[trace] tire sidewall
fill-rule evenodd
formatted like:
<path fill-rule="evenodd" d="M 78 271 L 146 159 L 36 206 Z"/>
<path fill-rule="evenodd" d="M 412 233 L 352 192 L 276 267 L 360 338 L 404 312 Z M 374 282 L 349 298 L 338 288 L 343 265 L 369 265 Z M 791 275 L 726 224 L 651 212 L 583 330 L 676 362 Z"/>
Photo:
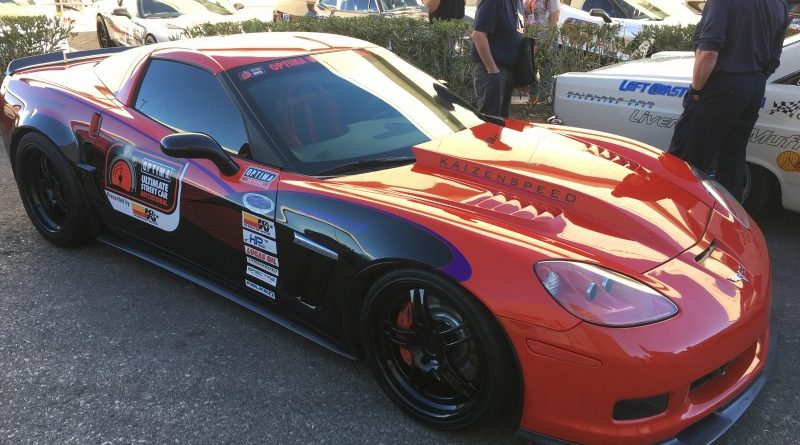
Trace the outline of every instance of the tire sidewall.
<path fill-rule="evenodd" d="M 360 331 L 366 359 L 376 379 L 389 398 L 407 414 L 430 427 L 445 430 L 455 430 L 462 429 L 479 422 L 490 420 L 495 414 L 499 414 L 515 407 L 514 394 L 512 383 L 517 380 L 507 338 L 490 312 L 471 295 L 460 287 L 432 273 L 415 269 L 405 269 L 389 273 L 377 281 L 369 291 L 362 307 Z M 381 315 L 383 306 L 386 302 L 381 300 L 390 297 L 382 294 L 389 288 L 403 283 L 424 285 L 448 296 L 448 302 L 456 307 L 463 318 L 476 329 L 483 355 L 484 381 L 466 413 L 450 419 L 435 419 L 425 415 L 408 404 L 395 385 L 386 381 L 380 360 L 381 342 L 375 333 L 382 321 Z"/>
<path fill-rule="evenodd" d="M 69 162 L 50 140 L 38 133 L 28 133 L 20 140 L 15 155 L 15 178 L 23 205 L 30 220 L 38 232 L 49 241 L 61 246 L 72 246 L 82 244 L 89 240 L 90 233 L 89 219 L 86 211 L 87 207 L 75 173 L 72 169 Z M 52 165 L 61 182 L 67 203 L 67 209 L 65 219 L 61 229 L 54 232 L 47 228 L 40 219 L 29 194 L 27 171 L 24 164 L 33 151 L 37 151 L 46 156 Z"/>

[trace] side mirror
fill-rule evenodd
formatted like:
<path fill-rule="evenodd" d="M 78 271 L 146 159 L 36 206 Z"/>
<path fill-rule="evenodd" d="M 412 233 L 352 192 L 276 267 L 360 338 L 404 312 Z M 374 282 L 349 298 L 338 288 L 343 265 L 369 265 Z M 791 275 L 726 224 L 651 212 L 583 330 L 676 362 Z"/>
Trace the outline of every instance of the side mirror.
<path fill-rule="evenodd" d="M 235 10 L 240 10 L 244 9 L 244 5 L 241 3 L 234 3 L 233 6 Z"/>
<path fill-rule="evenodd" d="M 124 16 L 128 18 L 132 18 L 130 14 L 126 8 L 116 8 L 112 11 L 112 15 L 119 16 Z"/>
<path fill-rule="evenodd" d="M 608 24 L 613 23 L 611 18 L 605 10 L 601 8 L 592 8 L 589 12 L 590 16 L 597 17 L 601 17 L 607 25 Z"/>
<path fill-rule="evenodd" d="M 201 133 L 176 133 L 164 137 L 161 141 L 161 151 L 167 155 L 176 158 L 196 158 L 207 159 L 214 163 L 223 175 L 230 176 L 235 174 L 241 169 L 238 165 L 219 144 L 219 143 L 209 136 Z"/>

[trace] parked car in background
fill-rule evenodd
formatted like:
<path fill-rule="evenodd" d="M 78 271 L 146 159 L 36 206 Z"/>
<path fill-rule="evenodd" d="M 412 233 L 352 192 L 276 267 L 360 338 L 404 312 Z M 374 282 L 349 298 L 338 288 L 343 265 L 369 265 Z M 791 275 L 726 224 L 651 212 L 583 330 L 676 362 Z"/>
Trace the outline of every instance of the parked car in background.
<path fill-rule="evenodd" d="M 342 17 L 356 17 L 368 15 L 393 16 L 409 16 L 423 18 L 427 18 L 427 9 L 417 0 L 298 0 L 277 0 L 276 7 L 276 15 L 286 18 L 295 16 Z"/>
<path fill-rule="evenodd" d="M 96 20 L 96 26 L 98 42 L 101 48 L 116 46 L 135 46 L 166 41 L 180 37 L 185 29 L 205 22 L 214 23 L 246 20 L 253 17 L 237 13 L 237 9 L 242 9 L 243 5 L 239 3 L 230 3 L 226 0 L 104 0 L 100 5 Z M 268 21 L 272 20 L 272 14 L 262 19 Z"/>
<path fill-rule="evenodd" d="M 0 0 L 0 16 L 42 16 L 40 15 L 50 16 L 54 16 L 54 10 L 43 5 L 38 5 L 29 0 Z"/>
<path fill-rule="evenodd" d="M 657 54 L 650 59 L 613 65 L 584 73 L 568 73 L 557 76 L 554 99 L 554 110 L 559 121 L 566 125 L 605 131 L 641 141 L 661 149 L 668 147 L 677 119 L 682 111 L 682 99 L 688 90 L 694 61 L 693 53 L 673 53 L 667 57 Z M 769 78 L 759 118 L 751 135 L 747 153 L 748 171 L 744 203 L 751 212 L 758 212 L 776 192 L 781 192 L 783 207 L 800 213 L 800 34 L 785 39 L 780 68 Z"/>
<path fill-rule="evenodd" d="M 700 15 L 687 7 L 683 2 L 666 0 L 564 0 L 559 20 L 560 26 L 572 24 L 615 25 L 620 26 L 620 32 L 626 43 L 631 42 L 644 26 L 688 25 L 699 23 Z"/>

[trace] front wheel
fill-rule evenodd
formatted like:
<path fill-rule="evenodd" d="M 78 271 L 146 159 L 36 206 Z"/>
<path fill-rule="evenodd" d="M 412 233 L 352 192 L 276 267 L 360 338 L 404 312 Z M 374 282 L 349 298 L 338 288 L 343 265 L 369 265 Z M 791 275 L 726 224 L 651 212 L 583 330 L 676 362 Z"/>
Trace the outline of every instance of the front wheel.
<path fill-rule="evenodd" d="M 99 15 L 96 20 L 96 30 L 98 43 L 101 48 L 106 48 L 113 47 L 114 45 L 111 39 L 107 28 L 102 18 Z"/>
<path fill-rule="evenodd" d="M 504 412 L 516 405 L 516 377 L 513 356 L 505 335 L 495 319 L 475 298 L 456 285 L 432 273 L 413 269 L 394 271 L 378 280 L 368 293 L 362 312 L 361 335 L 369 365 L 386 394 L 409 415 L 431 427 L 449 430 L 461 429 Z"/>
<path fill-rule="evenodd" d="M 158 43 L 157 39 L 151 34 L 147 34 L 144 40 L 145 45 L 149 45 L 153 44 Z"/>
<path fill-rule="evenodd" d="M 35 228 L 48 240 L 60 246 L 72 246 L 82 244 L 89 240 L 91 234 L 88 210 L 75 174 L 66 158 L 52 142 L 40 134 L 28 133 L 20 140 L 15 157 L 15 174 L 18 187 L 26 211 Z"/>

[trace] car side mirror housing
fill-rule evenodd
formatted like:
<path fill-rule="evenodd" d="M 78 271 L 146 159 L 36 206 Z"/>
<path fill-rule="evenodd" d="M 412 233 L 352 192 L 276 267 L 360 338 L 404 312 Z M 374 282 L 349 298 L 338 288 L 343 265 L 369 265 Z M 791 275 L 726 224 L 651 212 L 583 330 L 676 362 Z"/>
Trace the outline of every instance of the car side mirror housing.
<path fill-rule="evenodd" d="M 608 24 L 613 23 L 611 18 L 605 10 L 601 8 L 592 8 L 589 12 L 590 16 L 597 17 L 601 17 L 607 25 Z"/>
<path fill-rule="evenodd" d="M 218 142 L 208 135 L 200 133 L 176 133 L 164 137 L 161 141 L 161 151 L 168 156 L 175 158 L 194 158 L 207 159 L 214 163 L 223 175 L 230 176 L 235 174 L 240 170 L 239 166 L 220 145 Z"/>
<path fill-rule="evenodd" d="M 124 16 L 130 18 L 132 17 L 126 8 L 116 8 L 112 11 L 112 15 L 119 16 Z"/>

